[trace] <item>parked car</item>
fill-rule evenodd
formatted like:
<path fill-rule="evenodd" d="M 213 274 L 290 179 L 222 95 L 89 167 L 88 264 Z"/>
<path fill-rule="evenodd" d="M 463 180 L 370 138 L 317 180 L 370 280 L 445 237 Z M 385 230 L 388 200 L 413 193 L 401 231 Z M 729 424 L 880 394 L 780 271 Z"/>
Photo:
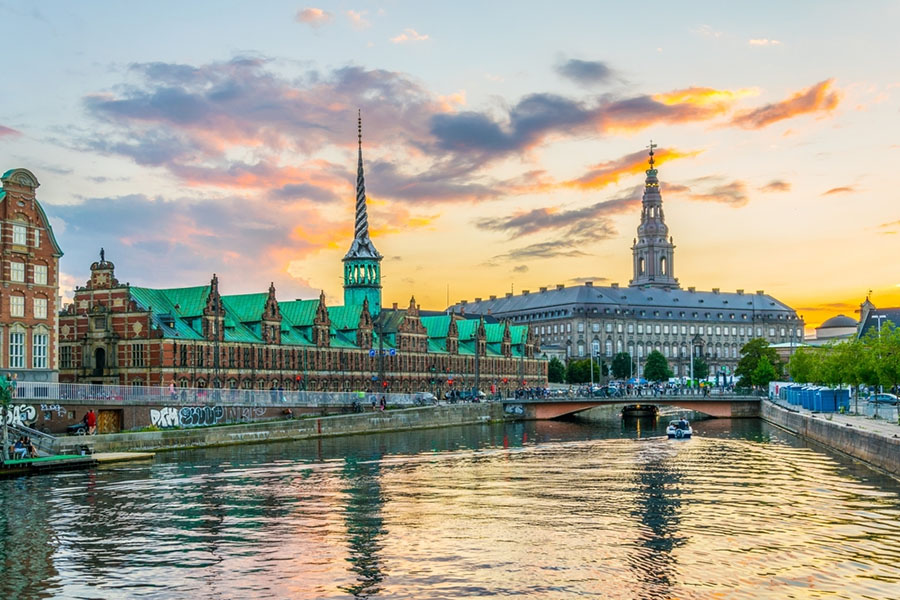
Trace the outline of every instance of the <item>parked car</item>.
<path fill-rule="evenodd" d="M 885 404 L 898 405 L 898 396 L 888 393 L 876 393 L 878 394 L 873 394 L 867 397 L 867 401 L 871 403 L 880 404 Z"/>
<path fill-rule="evenodd" d="M 437 404 L 437 399 L 435 395 L 429 392 L 419 392 L 414 395 L 413 400 L 415 406 L 425 406 Z"/>

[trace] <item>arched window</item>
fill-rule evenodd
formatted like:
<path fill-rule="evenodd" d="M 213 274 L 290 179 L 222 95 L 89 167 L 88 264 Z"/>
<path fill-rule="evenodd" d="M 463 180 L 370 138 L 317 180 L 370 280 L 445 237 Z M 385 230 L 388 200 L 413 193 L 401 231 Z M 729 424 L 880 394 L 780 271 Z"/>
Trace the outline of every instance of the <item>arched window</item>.
<path fill-rule="evenodd" d="M 667 275 L 667 260 L 665 256 L 664 256 L 660 258 L 660 273 L 663 275 Z"/>
<path fill-rule="evenodd" d="M 638 269 L 638 273 L 639 275 L 643 275 L 645 271 L 645 260 L 642 256 L 639 260 Z"/>

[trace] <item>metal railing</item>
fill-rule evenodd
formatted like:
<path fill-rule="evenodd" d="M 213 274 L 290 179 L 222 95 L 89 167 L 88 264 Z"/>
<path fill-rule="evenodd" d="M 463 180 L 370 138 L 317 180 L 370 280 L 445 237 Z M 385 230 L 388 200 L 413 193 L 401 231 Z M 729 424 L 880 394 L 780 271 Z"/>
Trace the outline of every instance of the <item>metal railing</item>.
<path fill-rule="evenodd" d="M 12 397 L 12 403 L 40 403 L 46 407 L 41 410 L 51 410 L 53 404 L 75 404 L 100 406 L 214 404 L 241 406 L 272 405 L 323 407 L 347 405 L 357 401 L 361 404 L 371 403 L 373 396 L 378 403 L 383 395 L 389 405 L 415 405 L 415 398 L 421 394 L 377 393 L 369 392 L 321 392 L 268 389 L 173 388 L 166 386 L 134 386 L 91 384 L 19 382 Z"/>

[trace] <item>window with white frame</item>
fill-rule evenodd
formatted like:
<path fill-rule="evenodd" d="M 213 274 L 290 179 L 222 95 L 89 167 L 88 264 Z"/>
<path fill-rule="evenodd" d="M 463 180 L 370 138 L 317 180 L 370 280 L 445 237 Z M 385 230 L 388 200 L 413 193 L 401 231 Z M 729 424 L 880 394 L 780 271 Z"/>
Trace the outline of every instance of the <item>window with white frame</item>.
<path fill-rule="evenodd" d="M 49 336 L 45 333 L 35 333 L 33 336 L 33 344 L 32 348 L 33 368 L 38 369 L 47 369 L 47 353 Z"/>
<path fill-rule="evenodd" d="M 762 329 L 761 327 L 757 327 L 756 330 L 756 335 L 757 337 L 761 337 L 762 335 Z"/>
<path fill-rule="evenodd" d="M 721 328 L 718 326 L 716 326 L 715 331 L 716 335 L 720 335 L 721 333 Z"/>
<path fill-rule="evenodd" d="M 584 324 L 583 322 L 579 322 L 577 325 L 577 331 L 580 333 L 584 332 Z"/>
<path fill-rule="evenodd" d="M 661 332 L 661 326 L 657 324 L 656 326 L 655 324 L 655 332 L 656 334 L 660 334 Z"/>
<path fill-rule="evenodd" d="M 667 335 L 669 334 L 669 325 L 665 325 L 663 328 L 663 333 Z"/>
<path fill-rule="evenodd" d="M 45 265 L 34 265 L 34 284 L 46 285 L 48 280 L 48 267 Z"/>
<path fill-rule="evenodd" d="M 643 324 L 638 324 L 637 327 L 637 333 L 639 334 L 643 334 L 644 328 Z"/>
<path fill-rule="evenodd" d="M 10 315 L 13 317 L 24 317 L 25 300 L 24 296 L 16 295 L 11 295 L 10 298 Z"/>
<path fill-rule="evenodd" d="M 34 229 L 34 246 L 35 248 L 39 248 L 41 244 L 41 232 L 39 228 L 35 228 L 37 229 Z"/>
<path fill-rule="evenodd" d="M 48 302 L 47 298 L 34 298 L 34 317 L 37 319 L 47 319 Z"/>
<path fill-rule="evenodd" d="M 689 330 L 691 335 L 694 335 L 696 332 L 696 327 L 692 325 Z"/>
<path fill-rule="evenodd" d="M 20 331 L 14 331 L 10 333 L 9 340 L 9 368 L 24 368 L 25 352 L 25 333 Z"/>
<path fill-rule="evenodd" d="M 681 335 L 686 335 L 687 333 L 687 328 L 685 325 L 681 325 Z"/>
<path fill-rule="evenodd" d="M 622 334 L 624 325 L 622 323 L 618 323 L 617 326 L 617 332 Z"/>
<path fill-rule="evenodd" d="M 612 356 L 612 341 L 610 340 L 606 340 L 605 345 L 605 354 L 607 357 Z"/>
<path fill-rule="evenodd" d="M 10 264 L 10 280 L 14 282 L 25 282 L 25 266 L 23 262 L 12 261 Z"/>
<path fill-rule="evenodd" d="M 593 323 L 592 326 L 592 331 L 595 332 L 595 333 L 600 331 L 600 324 L 598 323 Z"/>
<path fill-rule="evenodd" d="M 585 354 L 585 348 L 584 344 L 579 343 L 577 347 L 578 355 L 579 356 L 584 356 Z"/>
<path fill-rule="evenodd" d="M 611 323 L 606 323 L 605 327 L 606 331 L 606 332 L 611 333 L 613 330 L 613 324 Z"/>
<path fill-rule="evenodd" d="M 634 332 L 634 325 L 633 323 L 629 323 L 627 328 L 627 332 L 630 334 L 633 334 Z"/>
<path fill-rule="evenodd" d="M 769 331 L 768 335 L 771 337 L 774 337 L 775 335 L 775 328 L 770 326 L 768 331 Z"/>
<path fill-rule="evenodd" d="M 23 246 L 27 244 L 27 230 L 25 226 L 17 224 L 13 224 L 12 228 L 13 234 L 13 245 L 21 245 Z"/>

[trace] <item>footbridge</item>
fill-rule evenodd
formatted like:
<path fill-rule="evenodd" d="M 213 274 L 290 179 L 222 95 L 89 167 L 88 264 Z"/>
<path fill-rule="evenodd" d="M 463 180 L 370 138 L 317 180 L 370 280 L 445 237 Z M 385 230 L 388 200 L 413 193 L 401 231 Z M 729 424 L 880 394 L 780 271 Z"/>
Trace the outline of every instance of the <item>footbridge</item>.
<path fill-rule="evenodd" d="M 713 417 L 726 418 L 754 418 L 759 416 L 761 397 L 750 395 L 736 395 L 723 394 L 710 396 L 694 395 L 627 396 L 613 397 L 552 397 L 528 399 L 508 399 L 503 401 L 505 414 L 540 420 L 553 419 L 591 409 L 597 406 L 638 404 L 642 405 L 671 406 L 699 412 Z"/>

